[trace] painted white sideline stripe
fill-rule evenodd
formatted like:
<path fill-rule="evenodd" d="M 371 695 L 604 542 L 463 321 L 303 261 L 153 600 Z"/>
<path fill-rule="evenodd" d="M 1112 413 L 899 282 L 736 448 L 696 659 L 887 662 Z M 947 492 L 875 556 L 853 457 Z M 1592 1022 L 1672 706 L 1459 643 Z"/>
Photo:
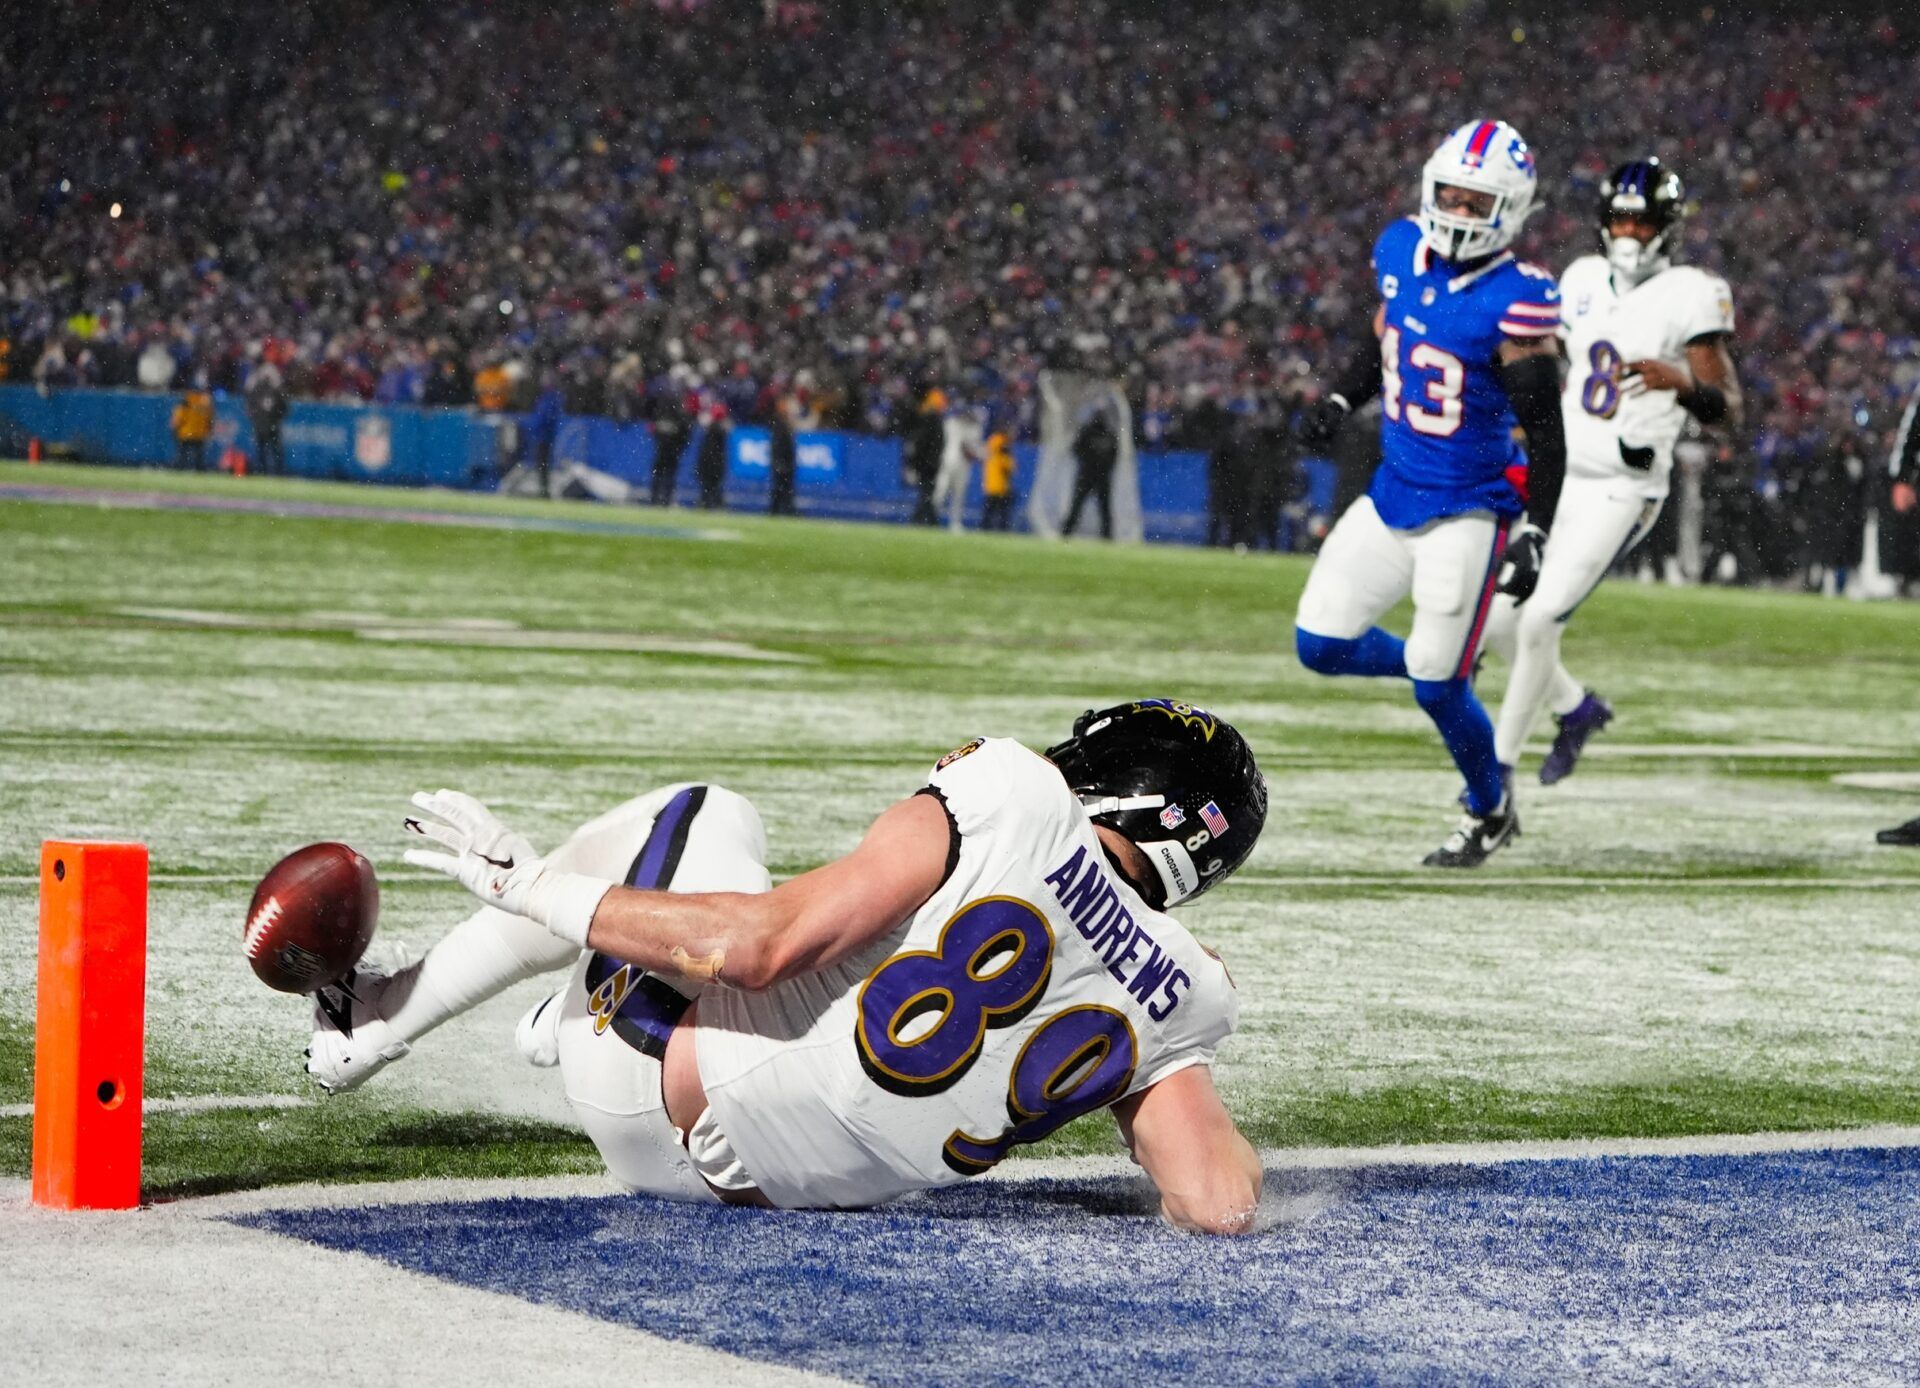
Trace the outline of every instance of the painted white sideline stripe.
<path fill-rule="evenodd" d="M 222 1110 L 282 1110 L 310 1106 L 315 1100 L 306 1096 L 287 1094 L 238 1095 L 212 1094 L 206 1095 L 166 1097 L 150 1097 L 143 1100 L 143 1112 L 173 1112 L 192 1113 Z M 0 1119 L 30 1117 L 35 1109 L 31 1103 L 0 1105 Z"/>
<path fill-rule="evenodd" d="M 1773 1153 L 1920 1147 L 1920 1126 L 1883 1125 L 1857 1128 L 1739 1134 L 1716 1134 L 1660 1138 L 1614 1138 L 1311 1148 L 1267 1148 L 1258 1153 L 1264 1167 L 1270 1170 L 1350 1169 L 1383 1166 L 1493 1165 L 1520 1162 L 1617 1158 L 1760 1155 Z M 982 1179 L 1016 1180 L 1040 1177 L 1094 1177 L 1138 1175 L 1139 1171 L 1126 1156 L 1114 1155 L 1005 1162 Z"/>
<path fill-rule="evenodd" d="M 1268 1170 L 1319 1170 L 1395 1166 L 1494 1165 L 1513 1162 L 1646 1157 L 1755 1155 L 1788 1152 L 1920 1147 L 1920 1126 L 1883 1126 L 1858 1128 L 1650 1138 L 1464 1143 L 1361 1147 L 1267 1148 L 1258 1154 Z M 411 1203 L 611 1196 L 624 1189 L 603 1174 L 528 1178 L 431 1179 L 351 1185 L 307 1184 L 192 1198 L 153 1207 L 153 1212 L 192 1218 L 219 1218 L 282 1209 L 363 1207 Z M 1009 1159 L 979 1180 L 1015 1183 L 1035 1179 L 1135 1177 L 1142 1173 L 1125 1155 Z"/>

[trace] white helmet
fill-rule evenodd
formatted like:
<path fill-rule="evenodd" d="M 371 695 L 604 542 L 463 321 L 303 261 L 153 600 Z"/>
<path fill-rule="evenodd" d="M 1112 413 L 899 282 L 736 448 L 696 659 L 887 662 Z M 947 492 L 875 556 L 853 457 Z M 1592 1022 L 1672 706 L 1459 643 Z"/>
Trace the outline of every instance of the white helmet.
<path fill-rule="evenodd" d="M 1471 260 L 1505 248 L 1515 239 L 1535 205 L 1537 182 L 1534 160 L 1524 139 L 1507 123 L 1482 120 L 1460 126 L 1437 149 L 1423 168 L 1421 221 L 1425 242 L 1431 253 L 1449 261 Z M 1489 193 L 1495 197 L 1491 212 L 1484 217 L 1440 210 L 1436 199 L 1443 184 Z"/>

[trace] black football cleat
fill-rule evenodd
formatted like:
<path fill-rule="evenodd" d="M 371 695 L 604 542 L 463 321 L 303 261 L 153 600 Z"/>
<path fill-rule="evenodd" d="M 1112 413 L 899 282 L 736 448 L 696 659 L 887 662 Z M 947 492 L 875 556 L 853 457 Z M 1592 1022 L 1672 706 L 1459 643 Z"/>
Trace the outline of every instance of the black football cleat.
<path fill-rule="evenodd" d="M 1454 869 L 1478 867 L 1497 850 L 1504 846 L 1520 832 L 1518 815 L 1512 796 L 1504 796 L 1500 808 L 1484 816 L 1466 812 L 1446 841 L 1423 860 L 1423 866 Z"/>
<path fill-rule="evenodd" d="M 1920 816 L 1895 827 L 1881 830 L 1876 834 L 1876 842 L 1882 845 L 1920 847 Z"/>
<path fill-rule="evenodd" d="M 1591 690 L 1587 690 L 1580 704 L 1557 720 L 1558 729 L 1550 751 L 1542 763 L 1538 774 L 1541 785 L 1553 785 L 1573 772 L 1589 738 L 1604 729 L 1615 716 L 1611 707 Z"/>

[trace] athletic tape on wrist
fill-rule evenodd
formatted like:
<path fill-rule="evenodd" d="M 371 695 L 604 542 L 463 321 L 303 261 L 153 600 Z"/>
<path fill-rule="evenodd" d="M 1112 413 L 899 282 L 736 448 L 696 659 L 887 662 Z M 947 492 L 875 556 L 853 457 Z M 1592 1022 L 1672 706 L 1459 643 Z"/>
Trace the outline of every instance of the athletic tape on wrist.
<path fill-rule="evenodd" d="M 600 901 L 615 884 L 608 880 L 575 873 L 547 871 L 538 877 L 529 891 L 526 915 L 554 934 L 584 949 L 587 945 L 588 932 Z"/>

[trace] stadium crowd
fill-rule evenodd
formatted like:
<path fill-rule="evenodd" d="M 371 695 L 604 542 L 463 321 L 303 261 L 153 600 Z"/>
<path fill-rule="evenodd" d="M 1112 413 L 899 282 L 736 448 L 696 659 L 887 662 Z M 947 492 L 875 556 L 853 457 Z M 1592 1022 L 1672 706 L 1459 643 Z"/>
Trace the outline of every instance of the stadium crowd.
<path fill-rule="evenodd" d="M 668 396 L 708 414 L 763 415 L 776 397 L 799 402 L 801 422 L 893 431 L 932 384 L 1030 430 L 1038 370 L 1063 364 L 1125 375 L 1147 446 L 1190 439 L 1203 401 L 1270 423 L 1301 401 L 1366 316 L 1368 245 L 1386 219 L 1413 209 L 1419 163 L 1445 129 L 1483 112 L 1513 121 L 1535 145 L 1547 198 L 1522 246 L 1554 267 L 1592 246 L 1591 190 L 1620 158 L 1656 149 L 1680 166 L 1699 202 L 1683 252 L 1733 282 L 1750 419 L 1741 484 L 1762 499 L 1802 494 L 1819 459 L 1878 456 L 1920 367 L 1920 144 L 1913 141 L 1916 24 L 1686 8 L 1647 18 L 1586 8 L 1519 26 L 1473 8 L 1445 17 L 1389 0 L 1344 17 L 1320 7 L 1027 0 L 993 4 L 455 3 L 424 8 L 351 0 L 131 7 L 76 0 L 22 10 L 0 55 L 0 376 L 40 382 L 241 388 L 267 363 L 292 395 L 522 408 L 547 389 L 575 412 L 646 418 Z"/>

